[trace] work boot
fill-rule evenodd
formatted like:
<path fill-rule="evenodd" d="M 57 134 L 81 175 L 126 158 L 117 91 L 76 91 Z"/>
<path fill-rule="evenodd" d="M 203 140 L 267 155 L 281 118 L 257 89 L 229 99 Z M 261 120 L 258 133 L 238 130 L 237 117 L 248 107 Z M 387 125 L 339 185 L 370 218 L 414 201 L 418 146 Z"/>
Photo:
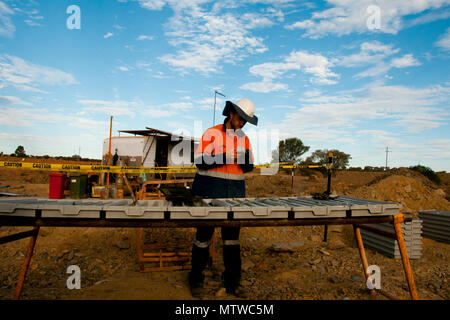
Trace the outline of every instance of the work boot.
<path fill-rule="evenodd" d="M 191 271 L 188 278 L 191 294 L 193 297 L 201 299 L 205 295 L 204 282 L 204 277 L 202 273 L 196 273 Z"/>
<path fill-rule="evenodd" d="M 203 299 L 206 293 L 204 288 L 201 286 L 191 286 L 190 289 L 192 297 L 200 299 Z"/>
<path fill-rule="evenodd" d="M 226 293 L 242 299 L 247 299 L 248 297 L 248 289 L 247 289 L 240 286 L 236 287 L 230 287 L 226 288 Z"/>

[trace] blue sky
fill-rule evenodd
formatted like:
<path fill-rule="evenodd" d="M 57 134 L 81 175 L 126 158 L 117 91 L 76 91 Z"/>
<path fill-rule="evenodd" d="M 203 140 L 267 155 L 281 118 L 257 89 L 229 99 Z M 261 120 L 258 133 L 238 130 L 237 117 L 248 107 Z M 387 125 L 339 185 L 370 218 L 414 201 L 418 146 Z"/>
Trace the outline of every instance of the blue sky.
<path fill-rule="evenodd" d="M 109 116 L 114 116 L 113 131 L 150 127 L 199 136 L 193 125 L 201 123 L 202 131 L 213 124 L 214 89 L 226 95 L 217 99 L 216 123 L 222 120 L 221 113 L 225 100 L 235 101 L 244 97 L 254 101 L 259 119 L 258 127 L 247 125 L 244 129 L 251 138 L 259 133 L 277 130 L 279 139 L 298 137 L 313 151 L 317 149 L 338 149 L 352 155 L 351 166 L 384 166 L 385 150 L 389 146 L 389 166 L 426 165 L 437 171 L 450 171 L 450 60 L 450 0 L 413 0 L 409 1 L 375 0 L 348 1 L 344 0 L 312 1 L 269 0 L 223 1 L 191 0 L 71 0 L 0 0 L 0 151 L 10 154 L 21 144 L 29 155 L 74 155 L 81 151 L 81 157 L 101 158 L 102 140 L 109 135 Z M 270 145 L 260 139 L 252 142 L 260 163 L 268 159 Z M 66 21 L 73 22 L 73 11 L 66 12 L 71 4 L 80 7 L 80 29 L 69 29 Z"/>

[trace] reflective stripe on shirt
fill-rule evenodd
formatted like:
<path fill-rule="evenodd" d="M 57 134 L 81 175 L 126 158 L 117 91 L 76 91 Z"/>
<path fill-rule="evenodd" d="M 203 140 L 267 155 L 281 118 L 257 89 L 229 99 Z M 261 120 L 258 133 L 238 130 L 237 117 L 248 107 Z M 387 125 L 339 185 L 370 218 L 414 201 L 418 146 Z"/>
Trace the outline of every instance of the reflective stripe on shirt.
<path fill-rule="evenodd" d="M 224 179 L 233 180 L 244 180 L 245 178 L 244 174 L 234 174 L 216 171 L 208 170 L 201 170 L 199 169 L 197 173 L 201 175 L 207 176 Z"/>

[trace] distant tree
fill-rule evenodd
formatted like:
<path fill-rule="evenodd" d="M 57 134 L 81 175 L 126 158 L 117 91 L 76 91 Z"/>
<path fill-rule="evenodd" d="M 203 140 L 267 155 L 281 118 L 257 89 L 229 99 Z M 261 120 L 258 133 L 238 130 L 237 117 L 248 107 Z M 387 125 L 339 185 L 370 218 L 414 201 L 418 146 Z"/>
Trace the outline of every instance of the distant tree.
<path fill-rule="evenodd" d="M 15 155 L 18 157 L 26 157 L 26 153 L 24 147 L 20 145 L 19 145 L 15 151 Z"/>
<path fill-rule="evenodd" d="M 415 165 L 417 166 L 410 166 L 409 169 L 420 172 L 422 174 L 426 176 L 427 178 L 436 183 L 439 184 L 441 183 L 441 179 L 439 177 L 431 168 L 425 166 L 419 165 Z"/>
<path fill-rule="evenodd" d="M 312 153 L 311 156 L 306 159 L 306 162 L 321 164 L 327 164 L 328 162 L 328 156 L 329 152 L 333 152 L 333 168 L 336 169 L 345 169 L 348 165 L 349 161 L 351 158 L 350 154 L 347 154 L 343 152 L 336 149 L 329 150 L 325 149 L 321 150 L 317 150 Z"/>
<path fill-rule="evenodd" d="M 301 159 L 299 158 L 311 148 L 309 146 L 305 146 L 301 140 L 297 138 L 289 138 L 279 142 L 278 149 L 272 151 L 272 163 L 281 162 L 298 163 Z"/>

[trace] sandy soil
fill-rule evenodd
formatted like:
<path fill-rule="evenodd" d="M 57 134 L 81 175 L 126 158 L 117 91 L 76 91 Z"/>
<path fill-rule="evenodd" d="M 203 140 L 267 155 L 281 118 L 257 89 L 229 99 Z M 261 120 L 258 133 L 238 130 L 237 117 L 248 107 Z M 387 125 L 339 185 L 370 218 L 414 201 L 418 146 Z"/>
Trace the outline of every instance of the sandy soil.
<path fill-rule="evenodd" d="M 192 299 L 187 283 L 188 270 L 146 273 L 139 272 L 136 250 L 136 230 L 126 228 L 47 228 L 41 229 L 22 295 L 24 299 Z M 329 226 L 328 242 L 323 242 L 323 225 L 311 227 L 243 228 L 241 234 L 243 269 L 242 286 L 247 290 L 249 299 L 387 299 L 380 295 L 371 297 L 365 288 L 362 269 L 351 226 Z M 337 193 L 378 200 L 401 202 L 405 211 L 415 213 L 419 210 L 436 209 L 450 211 L 449 194 L 450 174 L 440 173 L 442 184 L 438 186 L 421 175 L 405 169 L 388 176 L 383 172 L 337 172 L 333 178 L 332 190 Z M 411 261 L 419 297 L 423 299 L 449 300 L 450 245 L 423 238 L 423 258 Z M 295 173 L 293 189 L 291 174 L 280 172 L 274 176 L 261 176 L 254 172 L 247 175 L 247 196 L 257 196 L 261 197 L 303 195 L 325 190 L 327 179 L 319 173 Z M 0 299 L 12 299 L 20 269 L 29 240 L 24 239 L 0 246 Z M 48 172 L 5 169 L 0 167 L 0 185 L 11 185 L 3 191 L 31 194 L 44 197 L 48 196 Z M 380 266 L 382 274 L 382 288 L 403 299 L 407 299 L 409 295 L 400 259 L 391 259 L 367 248 L 368 263 Z M 222 263 L 220 232 L 217 232 L 216 240 L 215 260 L 211 268 L 206 271 L 206 299 L 237 299 L 225 294 L 221 281 Z M 177 246 L 189 252 L 194 229 L 166 230 L 146 230 L 146 240 L 162 243 L 169 243 L 168 239 L 177 239 Z M 66 288 L 67 268 L 71 265 L 78 265 L 81 270 L 81 290 L 70 290 Z M 6 235 L 29 229 L 24 227 L 0 227 L 0 236 Z M 278 248 L 284 244 L 292 248 L 286 252 Z"/>

